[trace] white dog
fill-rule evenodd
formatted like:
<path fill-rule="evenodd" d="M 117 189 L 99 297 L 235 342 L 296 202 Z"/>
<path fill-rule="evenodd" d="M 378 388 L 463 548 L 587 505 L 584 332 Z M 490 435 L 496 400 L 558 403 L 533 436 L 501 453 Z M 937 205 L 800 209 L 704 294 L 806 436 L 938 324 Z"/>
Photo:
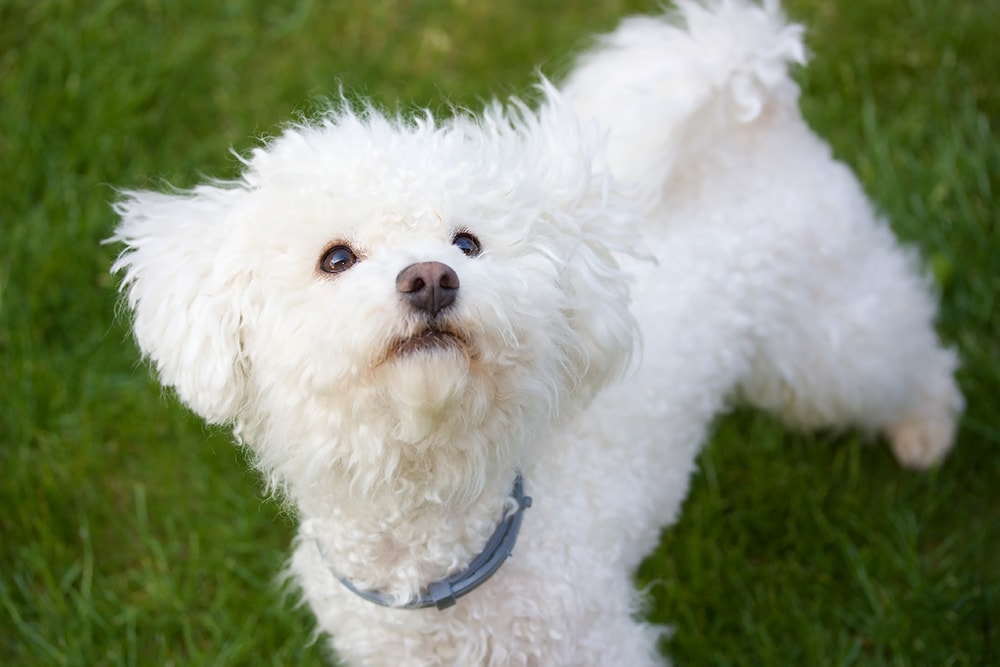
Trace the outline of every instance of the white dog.
<path fill-rule="evenodd" d="M 684 0 L 672 17 L 630 19 L 583 58 L 560 91 L 543 82 L 536 111 L 516 102 L 445 120 L 388 118 L 374 110 L 341 108 L 315 124 L 292 127 L 247 158 L 241 179 L 170 194 L 130 192 L 117 206 L 124 250 L 117 262 L 141 350 L 186 404 L 209 422 L 231 424 L 271 484 L 296 506 L 301 525 L 290 569 L 341 659 L 355 665 L 653 665 L 662 630 L 634 618 L 640 602 L 630 576 L 663 527 L 676 520 L 700 448 L 717 414 L 737 399 L 765 409 L 800 427 L 853 427 L 884 434 L 903 466 L 925 469 L 950 449 L 962 400 L 953 380 L 956 355 L 941 347 L 933 329 L 935 302 L 913 254 L 901 248 L 849 172 L 802 122 L 788 65 L 804 60 L 800 27 L 785 24 L 775 1 L 714 0 L 700 4 Z"/>

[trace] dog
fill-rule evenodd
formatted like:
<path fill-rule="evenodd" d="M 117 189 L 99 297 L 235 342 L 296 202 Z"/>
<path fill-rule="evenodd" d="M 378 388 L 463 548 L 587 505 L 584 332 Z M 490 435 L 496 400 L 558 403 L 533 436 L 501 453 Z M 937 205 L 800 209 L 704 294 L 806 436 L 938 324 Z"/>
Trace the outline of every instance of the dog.
<path fill-rule="evenodd" d="M 245 157 L 240 178 L 170 193 L 125 192 L 114 206 L 121 219 L 113 238 L 125 246 L 114 265 L 138 344 L 164 384 L 208 423 L 230 425 L 273 491 L 295 506 L 300 527 L 289 569 L 339 658 L 352 665 L 657 665 L 663 629 L 636 617 L 642 601 L 630 577 L 665 527 L 676 521 L 699 452 L 718 413 L 739 402 L 762 408 L 797 428 L 854 428 L 885 437 L 902 466 L 921 470 L 939 463 L 952 445 L 963 400 L 953 378 L 958 358 L 935 334 L 936 299 L 915 253 L 901 247 L 852 174 L 803 121 L 789 68 L 805 61 L 801 27 L 787 23 L 776 1 L 682 0 L 664 16 L 630 18 L 583 55 L 560 87 L 542 80 L 535 105 L 514 100 L 446 118 L 388 116 L 371 106 L 343 104 L 316 121 L 293 125 Z"/>

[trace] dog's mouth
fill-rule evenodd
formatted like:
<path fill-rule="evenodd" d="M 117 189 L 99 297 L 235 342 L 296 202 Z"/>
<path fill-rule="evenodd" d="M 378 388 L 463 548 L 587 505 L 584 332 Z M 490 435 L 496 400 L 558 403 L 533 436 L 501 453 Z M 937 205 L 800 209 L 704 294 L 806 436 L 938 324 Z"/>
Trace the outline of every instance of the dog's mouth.
<path fill-rule="evenodd" d="M 456 333 L 436 328 L 427 328 L 409 337 L 397 339 L 390 347 L 388 357 L 401 357 L 408 356 L 418 353 L 431 353 L 449 350 L 463 349 L 466 345 L 465 340 Z"/>

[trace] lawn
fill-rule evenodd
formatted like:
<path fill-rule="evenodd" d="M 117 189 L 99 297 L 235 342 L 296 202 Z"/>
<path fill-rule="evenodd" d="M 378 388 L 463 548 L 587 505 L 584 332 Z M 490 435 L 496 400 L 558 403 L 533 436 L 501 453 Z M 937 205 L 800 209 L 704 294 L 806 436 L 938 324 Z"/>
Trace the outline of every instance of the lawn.
<path fill-rule="evenodd" d="M 585 3 L 469 0 L 310 2 L 158 0 L 0 0 L 0 665 L 322 665 L 323 645 L 313 641 L 311 616 L 276 584 L 293 532 L 292 517 L 263 494 L 259 481 L 225 432 L 206 428 L 152 381 L 129 336 L 108 269 L 119 248 L 102 244 L 116 223 L 109 207 L 115 188 L 190 186 L 207 176 L 232 177 L 239 163 L 229 151 L 244 152 L 292 118 L 316 112 L 341 89 L 394 109 L 476 107 L 489 97 L 529 92 L 536 67 L 557 77 L 593 32 L 607 29 L 628 12 L 657 10 L 655 0 L 603 0 Z M 882 442 L 871 446 L 850 434 L 793 434 L 763 415 L 739 411 L 725 418 L 705 452 L 683 517 L 641 569 L 638 583 L 650 590 L 649 617 L 677 629 L 663 649 L 682 665 L 1000 665 L 1000 312 L 1000 138 L 1000 4 L 990 0 L 790 0 L 787 11 L 807 24 L 813 63 L 800 77 L 804 112 L 861 179 L 901 237 L 921 247 L 943 296 L 940 330 L 963 358 L 960 380 L 969 402 L 956 450 L 942 468 L 923 475 L 900 471 Z"/>

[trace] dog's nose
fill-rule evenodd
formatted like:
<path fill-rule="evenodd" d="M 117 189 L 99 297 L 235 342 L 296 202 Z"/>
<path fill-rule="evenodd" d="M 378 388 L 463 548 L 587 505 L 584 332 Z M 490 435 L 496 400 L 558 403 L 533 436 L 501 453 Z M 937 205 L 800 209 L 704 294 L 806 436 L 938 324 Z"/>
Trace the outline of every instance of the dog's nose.
<path fill-rule="evenodd" d="M 396 290 L 405 297 L 414 308 L 434 316 L 454 302 L 459 288 L 459 277 L 452 268 L 442 262 L 420 262 L 408 266 L 396 276 Z"/>

